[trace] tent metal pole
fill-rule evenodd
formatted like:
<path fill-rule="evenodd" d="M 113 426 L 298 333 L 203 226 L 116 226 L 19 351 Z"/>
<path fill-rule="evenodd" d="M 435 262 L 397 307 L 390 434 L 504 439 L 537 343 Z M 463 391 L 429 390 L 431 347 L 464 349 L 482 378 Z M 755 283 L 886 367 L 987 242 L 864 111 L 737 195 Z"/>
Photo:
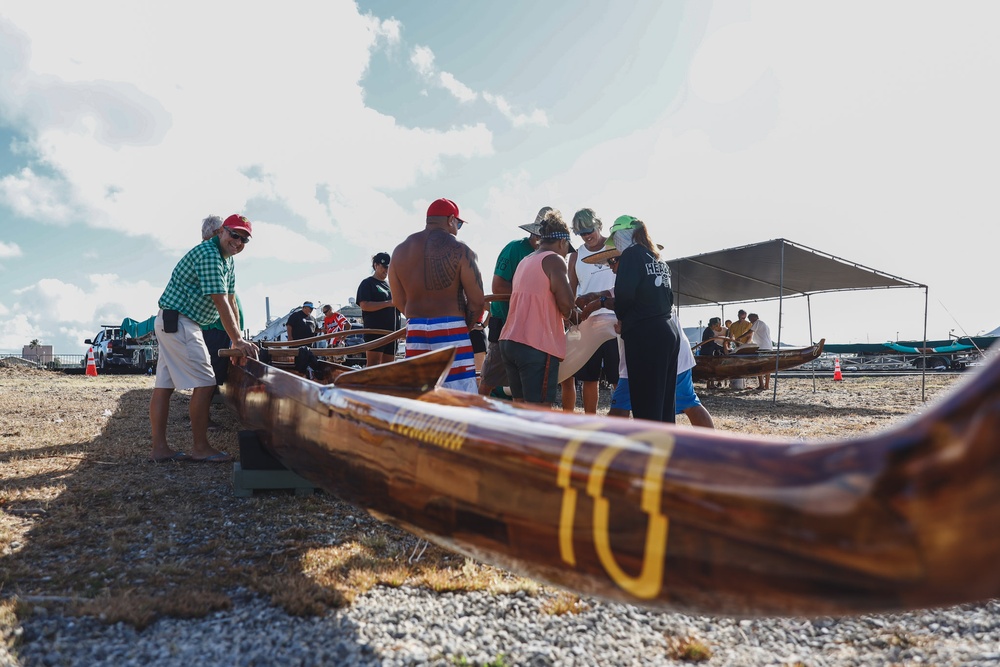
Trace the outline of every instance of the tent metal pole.
<path fill-rule="evenodd" d="M 780 246 L 779 277 L 779 315 L 777 331 L 778 332 L 777 347 L 777 352 L 775 355 L 774 383 L 772 389 L 772 403 L 776 403 L 776 398 L 778 379 L 778 373 L 780 364 L 781 339 L 783 315 L 784 277 L 785 244 L 783 242 Z"/>
<path fill-rule="evenodd" d="M 806 294 L 806 296 L 809 337 L 810 345 L 815 344 L 813 334 L 811 311 L 811 295 Z M 813 392 L 817 393 L 816 374 L 816 368 L 814 364 L 811 371 L 813 386 Z"/>
<path fill-rule="evenodd" d="M 924 317 L 923 336 L 924 358 L 922 373 L 922 401 L 926 402 L 926 381 L 927 359 L 926 355 L 927 341 L 928 304 L 928 286 L 924 286 L 925 296 L 925 306 Z"/>

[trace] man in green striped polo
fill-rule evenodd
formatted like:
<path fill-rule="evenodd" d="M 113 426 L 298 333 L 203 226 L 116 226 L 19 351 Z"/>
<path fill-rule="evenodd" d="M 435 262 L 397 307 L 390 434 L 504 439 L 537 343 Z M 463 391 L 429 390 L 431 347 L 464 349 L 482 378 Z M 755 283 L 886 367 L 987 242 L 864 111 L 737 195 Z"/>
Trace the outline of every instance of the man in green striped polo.
<path fill-rule="evenodd" d="M 253 358 L 257 357 L 256 346 L 241 336 L 235 292 L 235 269 L 233 257 L 242 251 L 251 238 L 252 225 L 245 217 L 233 214 L 227 218 L 218 234 L 196 246 L 178 262 L 158 303 L 159 308 L 154 327 L 159 349 L 155 384 L 150 404 L 152 439 L 150 462 L 182 461 L 224 463 L 233 459 L 212 447 L 207 438 L 210 406 L 216 383 L 208 349 L 200 328 L 219 320 L 232 341 L 232 347 Z M 193 389 L 189 407 L 193 440 L 190 454 L 174 450 L 167 444 L 166 431 L 171 395 L 175 389 Z"/>

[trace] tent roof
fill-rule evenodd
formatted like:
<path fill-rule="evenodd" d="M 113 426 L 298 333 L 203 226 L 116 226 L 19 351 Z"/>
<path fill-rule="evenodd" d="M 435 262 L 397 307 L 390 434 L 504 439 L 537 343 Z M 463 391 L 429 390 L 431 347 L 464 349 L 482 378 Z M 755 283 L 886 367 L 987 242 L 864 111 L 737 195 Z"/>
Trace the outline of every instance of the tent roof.
<path fill-rule="evenodd" d="M 782 239 L 775 240 L 668 261 L 677 306 L 690 306 L 767 300 L 826 292 L 866 289 L 927 287 L 921 284 L 873 269 Z"/>

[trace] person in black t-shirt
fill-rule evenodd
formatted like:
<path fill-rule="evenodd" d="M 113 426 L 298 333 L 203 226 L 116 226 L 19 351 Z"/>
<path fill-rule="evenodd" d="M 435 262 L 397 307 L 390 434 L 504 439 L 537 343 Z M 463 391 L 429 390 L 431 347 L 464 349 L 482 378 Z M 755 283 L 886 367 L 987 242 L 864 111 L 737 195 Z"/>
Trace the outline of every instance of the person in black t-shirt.
<path fill-rule="evenodd" d="M 380 252 L 373 256 L 372 261 L 373 275 L 363 280 L 359 285 L 355 301 L 362 311 L 363 327 L 368 328 L 394 331 L 399 328 L 399 313 L 393 305 L 391 293 L 387 278 L 390 256 L 387 252 Z M 396 343 L 393 341 L 381 347 L 366 352 L 366 367 L 395 361 Z M 380 338 L 379 334 L 364 334 L 365 343 Z"/>
<path fill-rule="evenodd" d="M 287 336 L 289 341 L 298 340 L 312 337 L 316 335 L 316 323 L 311 314 L 313 310 L 313 303 L 309 301 L 305 301 L 299 310 L 297 310 L 290 314 L 286 322 L 286 328 Z"/>
<path fill-rule="evenodd" d="M 625 352 L 633 414 L 635 418 L 667 422 L 675 422 L 675 398 L 679 339 L 677 328 L 671 324 L 671 311 L 673 304 L 669 267 L 660 257 L 657 245 L 652 242 L 644 222 L 632 216 L 623 215 L 616 219 L 611 229 L 611 245 L 621 252 L 615 283 L 615 312 L 621 324 L 621 333 Z"/>
<path fill-rule="evenodd" d="M 721 317 L 713 317 L 709 319 L 708 324 L 702 335 L 702 344 L 699 349 L 699 356 L 723 356 L 725 352 L 724 346 L 717 341 L 724 338 L 721 321 Z"/>

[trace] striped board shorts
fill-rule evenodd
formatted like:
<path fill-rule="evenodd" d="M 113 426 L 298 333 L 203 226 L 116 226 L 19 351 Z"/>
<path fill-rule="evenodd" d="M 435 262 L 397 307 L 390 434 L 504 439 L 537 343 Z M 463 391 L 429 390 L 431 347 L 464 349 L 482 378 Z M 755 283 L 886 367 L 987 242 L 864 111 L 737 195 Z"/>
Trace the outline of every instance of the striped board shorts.
<path fill-rule="evenodd" d="M 478 393 L 473 349 L 466 323 L 463 317 L 454 316 L 437 318 L 411 318 L 407 320 L 406 358 L 447 347 L 456 347 L 456 354 L 447 378 L 444 384 L 446 388 L 473 393 Z"/>

